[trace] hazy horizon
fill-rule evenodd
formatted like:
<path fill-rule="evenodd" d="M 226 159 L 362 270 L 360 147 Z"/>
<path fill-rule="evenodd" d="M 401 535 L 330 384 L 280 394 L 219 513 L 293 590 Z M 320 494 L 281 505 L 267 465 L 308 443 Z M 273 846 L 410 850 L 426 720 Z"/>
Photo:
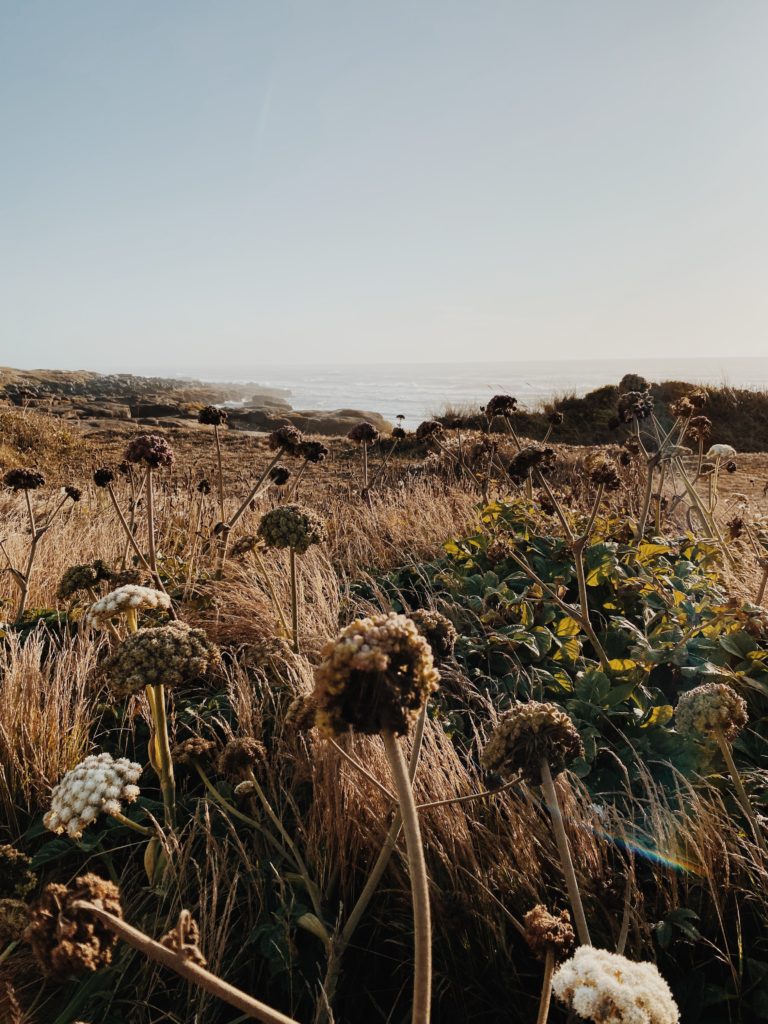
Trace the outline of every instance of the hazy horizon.
<path fill-rule="evenodd" d="M 753 0 L 732 6 L 709 0 L 644 3 L 489 0 L 471 7 L 456 0 L 355 4 L 352 0 L 208 3 L 203 0 L 28 2 L 0 0 L 0 126 L 5 149 L 0 167 L 0 363 L 12 366 L 164 369 L 184 365 L 449 363 L 525 358 L 663 357 L 670 350 L 693 359 L 759 356 L 768 333 L 764 280 L 768 266 L 768 138 L 764 130 L 768 73 L 764 52 L 768 7 Z"/>

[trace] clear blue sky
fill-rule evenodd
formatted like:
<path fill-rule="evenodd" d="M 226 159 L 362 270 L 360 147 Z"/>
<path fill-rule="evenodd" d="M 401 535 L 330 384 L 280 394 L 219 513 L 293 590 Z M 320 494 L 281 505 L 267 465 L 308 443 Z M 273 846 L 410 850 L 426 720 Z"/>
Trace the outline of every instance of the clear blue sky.
<path fill-rule="evenodd" d="M 768 351 L 768 4 L 760 0 L 349 0 L 0 0 L 0 365 L 104 368 L 237 367 L 267 363 L 685 355 L 760 355 Z"/>

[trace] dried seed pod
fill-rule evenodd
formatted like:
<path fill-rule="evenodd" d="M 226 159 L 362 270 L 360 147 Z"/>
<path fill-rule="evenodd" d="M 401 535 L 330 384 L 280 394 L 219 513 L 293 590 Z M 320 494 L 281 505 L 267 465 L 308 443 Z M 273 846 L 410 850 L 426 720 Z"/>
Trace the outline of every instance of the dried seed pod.
<path fill-rule="evenodd" d="M 125 449 L 124 457 L 127 462 L 135 464 L 142 463 L 152 469 L 171 466 L 176 459 L 172 448 L 168 441 L 160 435 L 144 434 L 133 439 Z"/>
<path fill-rule="evenodd" d="M 510 779 L 520 772 L 528 782 L 541 784 L 541 761 L 546 760 L 553 776 L 559 774 L 570 762 L 584 754 L 582 741 L 570 717 L 553 703 L 530 702 L 517 704 L 502 717 L 482 753 L 481 764 L 486 771 L 497 773 L 506 779 Z"/>

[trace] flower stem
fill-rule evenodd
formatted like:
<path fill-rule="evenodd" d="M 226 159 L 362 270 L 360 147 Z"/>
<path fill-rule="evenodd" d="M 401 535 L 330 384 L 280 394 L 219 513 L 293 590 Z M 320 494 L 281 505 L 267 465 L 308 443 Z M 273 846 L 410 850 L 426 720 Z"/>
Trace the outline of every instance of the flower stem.
<path fill-rule="evenodd" d="M 548 1019 L 552 988 L 551 985 L 554 968 L 554 949 L 548 948 L 546 952 L 544 969 L 544 973 L 536 1024 L 546 1024 Z"/>
<path fill-rule="evenodd" d="M 768 855 L 768 847 L 753 807 L 744 787 L 739 773 L 733 758 L 731 748 L 722 731 L 718 729 L 714 734 L 721 751 L 735 788 L 737 799 L 743 811 L 749 822 L 756 841 L 764 855 Z"/>
<path fill-rule="evenodd" d="M 124 826 L 129 828 L 145 836 L 155 836 L 155 831 L 152 827 L 144 826 L 131 820 L 119 812 L 112 812 L 109 816 Z"/>
<path fill-rule="evenodd" d="M 390 730 L 383 730 L 382 735 L 385 751 L 390 765 L 403 819 L 410 873 L 413 904 L 415 958 L 412 1024 L 428 1024 L 430 1017 L 431 993 L 431 930 L 427 872 L 412 785 L 403 753 L 395 736 Z"/>
<path fill-rule="evenodd" d="M 542 788 L 548 808 L 570 899 L 579 940 L 582 945 L 591 945 L 590 937 L 568 841 L 565 831 L 560 807 L 549 764 L 546 759 L 542 759 L 541 766 Z"/>
<path fill-rule="evenodd" d="M 283 611 L 282 606 L 278 599 L 273 586 L 270 574 L 260 554 L 256 548 L 252 548 L 252 553 L 258 565 L 263 577 L 264 582 L 271 598 L 273 606 L 280 620 L 284 635 L 288 637 L 291 633 Z"/>
<path fill-rule="evenodd" d="M 154 740 L 158 763 L 160 783 L 165 813 L 165 823 L 169 830 L 173 830 L 175 823 L 175 783 L 173 763 L 170 745 L 164 687 L 162 683 L 154 686 L 148 686 L 147 691 L 152 712 L 154 728 Z"/>
<path fill-rule="evenodd" d="M 295 1020 L 270 1007 L 231 985 L 199 965 L 185 955 L 157 942 L 139 930 L 95 904 L 78 900 L 74 905 L 75 910 L 92 914 L 121 939 L 151 960 L 170 968 L 182 977 L 247 1014 L 249 1018 L 261 1021 L 265 1024 L 298 1024 Z"/>
<path fill-rule="evenodd" d="M 217 459 L 218 487 L 218 493 L 221 522 L 225 522 L 224 509 L 224 493 L 223 472 L 221 446 L 218 425 L 214 423 L 214 435 Z"/>
<path fill-rule="evenodd" d="M 299 654 L 299 610 L 297 580 L 296 561 L 296 554 L 295 550 L 292 546 L 289 550 L 291 589 L 292 636 L 294 653 Z"/>

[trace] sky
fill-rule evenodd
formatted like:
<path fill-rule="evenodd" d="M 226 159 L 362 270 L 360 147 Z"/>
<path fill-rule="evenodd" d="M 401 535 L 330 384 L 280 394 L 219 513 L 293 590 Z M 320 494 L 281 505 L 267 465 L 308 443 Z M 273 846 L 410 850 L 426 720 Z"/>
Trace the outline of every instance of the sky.
<path fill-rule="evenodd" d="M 232 370 L 267 364 L 408 362 L 767 354 L 768 318 L 768 3 L 748 0 L 366 0 L 0 0 L 0 365 L 111 370 Z"/>

